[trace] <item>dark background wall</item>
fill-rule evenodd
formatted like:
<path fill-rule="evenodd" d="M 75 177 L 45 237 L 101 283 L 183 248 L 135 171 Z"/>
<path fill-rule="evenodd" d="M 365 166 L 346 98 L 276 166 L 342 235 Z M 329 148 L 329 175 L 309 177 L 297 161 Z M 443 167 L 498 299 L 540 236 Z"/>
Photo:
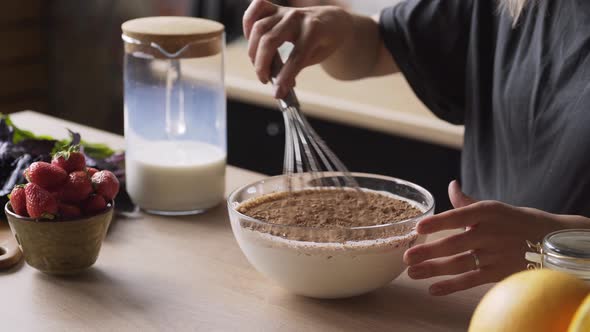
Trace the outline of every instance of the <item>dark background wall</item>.
<path fill-rule="evenodd" d="M 0 8 L 0 112 L 7 113 L 22 109 L 37 109 L 43 112 L 48 110 L 49 69 L 47 60 L 49 49 L 47 30 L 47 17 L 44 13 L 47 4 L 40 0 L 24 0 L 22 1 L 3 1 Z"/>

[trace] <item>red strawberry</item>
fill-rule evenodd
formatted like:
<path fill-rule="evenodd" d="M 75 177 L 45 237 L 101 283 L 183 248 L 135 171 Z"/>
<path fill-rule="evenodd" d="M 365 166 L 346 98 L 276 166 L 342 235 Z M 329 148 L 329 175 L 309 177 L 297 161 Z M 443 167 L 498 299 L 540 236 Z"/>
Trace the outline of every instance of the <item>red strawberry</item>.
<path fill-rule="evenodd" d="M 107 203 L 103 197 L 99 195 L 92 195 L 87 199 L 83 202 L 81 204 L 82 211 L 83 211 L 85 215 L 91 215 L 102 211 L 107 207 Z"/>
<path fill-rule="evenodd" d="M 81 209 L 77 206 L 64 203 L 60 203 L 58 207 L 59 213 L 61 217 L 68 218 L 75 218 L 81 216 Z"/>
<path fill-rule="evenodd" d="M 92 182 L 97 194 L 103 196 L 105 200 L 109 201 L 115 198 L 119 190 L 119 182 L 116 176 L 112 172 L 108 171 L 100 171 L 92 176 Z"/>
<path fill-rule="evenodd" d="M 26 208 L 29 215 L 32 218 L 38 219 L 41 218 L 53 219 L 55 215 L 58 211 L 58 204 L 56 200 L 52 194 L 38 185 L 34 183 L 28 183 L 25 188 L 26 200 Z"/>
<path fill-rule="evenodd" d="M 24 174 L 26 178 L 29 182 L 34 183 L 47 190 L 54 188 L 64 183 L 67 177 L 67 173 L 61 168 L 51 164 L 44 162 L 34 162 L 26 169 Z"/>
<path fill-rule="evenodd" d="M 13 212 L 20 216 L 28 216 L 26 205 L 26 199 L 25 188 L 22 184 L 14 187 L 10 195 L 9 196 L 10 202 Z"/>
<path fill-rule="evenodd" d="M 90 179 L 85 171 L 75 171 L 77 172 L 70 173 L 62 189 L 60 197 L 63 201 L 71 203 L 76 203 L 84 201 L 93 191 L 92 183 Z"/>
<path fill-rule="evenodd" d="M 84 155 L 78 151 L 78 147 L 74 147 L 67 150 L 58 152 L 54 155 L 52 160 L 52 164 L 60 167 L 68 173 L 85 170 L 86 166 L 86 161 Z"/>
<path fill-rule="evenodd" d="M 92 176 L 98 172 L 98 169 L 90 167 L 88 168 L 87 169 L 88 176 L 92 178 Z"/>
<path fill-rule="evenodd" d="M 63 187 L 58 187 L 57 189 L 50 191 L 50 192 L 58 202 L 62 201 L 63 189 Z"/>

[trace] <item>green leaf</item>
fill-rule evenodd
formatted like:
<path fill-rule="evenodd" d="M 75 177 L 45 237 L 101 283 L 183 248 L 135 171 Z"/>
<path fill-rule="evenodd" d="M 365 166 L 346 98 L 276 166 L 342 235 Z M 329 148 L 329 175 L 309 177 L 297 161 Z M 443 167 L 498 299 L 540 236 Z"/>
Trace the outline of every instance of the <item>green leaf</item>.
<path fill-rule="evenodd" d="M 92 143 L 82 140 L 79 145 L 84 149 L 84 153 L 94 159 L 101 159 L 108 158 L 116 152 L 105 144 L 99 143 Z M 72 140 L 71 138 L 58 141 L 52 151 L 52 156 L 59 152 L 69 150 Z"/>
<path fill-rule="evenodd" d="M 22 141 L 26 139 L 52 140 L 53 140 L 53 138 L 49 136 L 45 135 L 36 135 L 34 134 L 30 131 L 21 129 L 14 125 L 9 115 L 3 115 L 7 125 L 13 128 L 14 132 L 13 141 L 15 144 Z"/>
<path fill-rule="evenodd" d="M 83 140 L 79 143 L 83 148 L 85 154 L 95 159 L 101 159 L 108 158 L 116 152 L 106 144 L 98 143 L 91 143 Z M 55 140 L 51 136 L 43 135 L 36 135 L 30 131 L 21 129 L 14 125 L 9 115 L 3 115 L 2 116 L 5 120 L 8 126 L 12 127 L 14 131 L 13 143 L 17 143 L 23 140 L 28 139 L 51 140 Z M 71 146 L 72 138 L 57 141 L 52 151 L 52 155 L 60 151 L 66 150 Z"/>
<path fill-rule="evenodd" d="M 61 151 L 67 150 L 70 145 L 71 139 L 64 139 L 56 142 L 54 147 L 51 153 L 52 156 Z"/>
<path fill-rule="evenodd" d="M 92 158 L 97 159 L 101 159 L 108 158 L 116 152 L 105 144 L 99 143 L 90 143 L 83 140 L 82 139 L 81 144 L 84 150 L 84 153 Z"/>

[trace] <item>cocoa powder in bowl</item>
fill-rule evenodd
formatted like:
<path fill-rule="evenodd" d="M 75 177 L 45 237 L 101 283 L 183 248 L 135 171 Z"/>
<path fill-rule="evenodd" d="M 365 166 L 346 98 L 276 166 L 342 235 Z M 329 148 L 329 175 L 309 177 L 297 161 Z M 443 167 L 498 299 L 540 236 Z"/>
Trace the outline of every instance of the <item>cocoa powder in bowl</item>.
<path fill-rule="evenodd" d="M 240 213 L 266 223 L 241 222 L 243 227 L 295 240 L 326 242 L 336 241 L 340 242 L 402 235 L 410 231 L 412 227 L 390 227 L 362 230 L 350 228 L 384 225 L 404 221 L 421 215 L 423 211 L 405 201 L 397 199 L 391 196 L 368 190 L 363 191 L 341 188 L 331 189 L 310 189 L 292 192 L 280 192 L 264 195 L 243 203 L 236 209 Z"/>

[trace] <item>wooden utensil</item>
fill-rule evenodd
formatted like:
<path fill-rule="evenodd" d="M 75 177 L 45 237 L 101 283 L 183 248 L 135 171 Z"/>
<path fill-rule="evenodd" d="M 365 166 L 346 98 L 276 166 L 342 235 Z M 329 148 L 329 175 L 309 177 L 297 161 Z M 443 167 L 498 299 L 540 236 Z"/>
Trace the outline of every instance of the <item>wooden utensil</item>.
<path fill-rule="evenodd" d="M 14 237 L 8 225 L 5 221 L 0 221 L 0 270 L 7 269 L 19 263 L 22 258 L 22 253 L 15 238 Z"/>

